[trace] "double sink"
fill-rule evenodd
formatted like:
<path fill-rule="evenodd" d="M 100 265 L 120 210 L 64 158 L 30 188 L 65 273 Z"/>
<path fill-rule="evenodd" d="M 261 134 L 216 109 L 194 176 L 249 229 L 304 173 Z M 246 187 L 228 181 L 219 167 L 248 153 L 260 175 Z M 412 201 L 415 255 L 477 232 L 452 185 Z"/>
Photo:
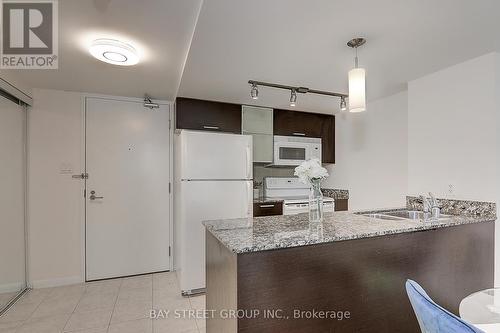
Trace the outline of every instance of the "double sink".
<path fill-rule="evenodd" d="M 362 212 L 357 214 L 368 217 L 373 218 L 387 220 L 436 220 L 431 217 L 429 213 L 424 213 L 423 211 L 403 210 L 394 210 L 380 211 L 373 213 L 364 213 Z M 454 215 L 440 214 L 437 220 L 442 220 L 451 218 Z"/>

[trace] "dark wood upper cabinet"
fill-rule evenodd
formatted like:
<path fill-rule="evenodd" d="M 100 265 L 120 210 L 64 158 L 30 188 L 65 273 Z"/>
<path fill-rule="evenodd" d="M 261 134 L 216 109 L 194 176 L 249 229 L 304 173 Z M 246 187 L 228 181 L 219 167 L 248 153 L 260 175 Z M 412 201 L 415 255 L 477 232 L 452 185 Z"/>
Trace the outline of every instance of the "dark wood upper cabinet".
<path fill-rule="evenodd" d="M 300 136 L 320 138 L 322 139 L 322 163 L 335 163 L 335 117 L 332 115 L 319 114 L 288 110 L 274 109 L 274 118 L 273 129 L 274 135 L 291 136 Z"/>
<path fill-rule="evenodd" d="M 208 130 L 234 133 L 241 134 L 241 105 L 226 103 L 185 98 L 180 97 L 176 99 L 176 129 Z"/>

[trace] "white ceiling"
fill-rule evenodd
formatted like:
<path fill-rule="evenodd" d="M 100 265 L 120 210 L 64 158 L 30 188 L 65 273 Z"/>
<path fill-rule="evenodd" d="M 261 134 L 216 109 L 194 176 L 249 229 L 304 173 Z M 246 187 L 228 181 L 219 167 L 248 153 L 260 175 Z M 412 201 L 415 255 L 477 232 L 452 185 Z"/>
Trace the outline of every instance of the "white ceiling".
<path fill-rule="evenodd" d="M 347 93 L 347 72 L 353 65 L 353 52 L 344 44 L 354 36 L 365 36 L 369 42 L 359 50 L 360 65 L 367 69 L 367 99 L 372 100 L 404 90 L 408 81 L 440 69 L 498 49 L 500 45 L 500 21 L 497 16 L 500 11 L 500 1 L 496 0 L 266 0 L 205 0 L 200 12 L 201 0 L 60 0 L 59 5 L 60 61 L 59 70 L 18 70 L 13 73 L 18 79 L 30 87 L 59 89 L 136 97 L 148 93 L 155 98 L 173 100 L 177 95 L 186 97 L 288 108 L 289 92 L 262 88 L 256 104 L 249 97 L 248 79 L 304 86 L 321 90 Z M 136 66 L 126 67 L 115 66 L 100 62 L 91 57 L 87 50 L 89 42 L 97 38 L 117 38 L 134 44 L 143 55 L 143 61 Z M 299 94 L 296 109 L 329 113 L 338 111 L 338 100 L 334 98 Z"/>
<path fill-rule="evenodd" d="M 353 37 L 362 36 L 367 37 L 367 44 L 359 50 L 360 64 L 367 69 L 367 94 L 369 100 L 387 96 L 405 89 L 408 81 L 443 68 L 498 49 L 500 41 L 500 0 L 315 0 L 311 1 L 297 0 L 205 0 L 202 8 L 179 90 L 179 96 L 288 108 L 289 92 L 261 88 L 260 98 L 255 104 L 249 97 L 250 88 L 247 83 L 249 79 L 304 86 L 317 89 L 347 93 L 347 72 L 353 65 L 353 51 L 346 46 L 346 42 Z M 330 113 L 338 110 L 338 99 L 299 94 L 296 109 Z"/>
<path fill-rule="evenodd" d="M 67 90 L 134 97 L 142 97 L 146 92 L 155 98 L 173 100 L 176 95 L 202 0 L 59 0 L 59 70 L 9 70 L 18 79 L 29 87 Z M 142 60 L 138 65 L 129 67 L 115 66 L 101 62 L 91 57 L 88 51 L 88 46 L 91 41 L 98 38 L 113 38 L 128 42 L 135 46 L 141 55 Z"/>

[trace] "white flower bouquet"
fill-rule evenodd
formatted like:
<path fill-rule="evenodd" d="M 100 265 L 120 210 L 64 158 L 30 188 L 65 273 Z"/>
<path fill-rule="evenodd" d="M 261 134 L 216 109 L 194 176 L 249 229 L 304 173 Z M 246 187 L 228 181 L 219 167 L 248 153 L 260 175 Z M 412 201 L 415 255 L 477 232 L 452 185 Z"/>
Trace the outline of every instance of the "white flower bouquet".
<path fill-rule="evenodd" d="M 326 179 L 329 175 L 326 169 L 322 167 L 320 161 L 317 159 L 312 159 L 305 161 L 295 168 L 294 175 L 298 177 L 300 181 L 306 184 L 312 185 Z"/>

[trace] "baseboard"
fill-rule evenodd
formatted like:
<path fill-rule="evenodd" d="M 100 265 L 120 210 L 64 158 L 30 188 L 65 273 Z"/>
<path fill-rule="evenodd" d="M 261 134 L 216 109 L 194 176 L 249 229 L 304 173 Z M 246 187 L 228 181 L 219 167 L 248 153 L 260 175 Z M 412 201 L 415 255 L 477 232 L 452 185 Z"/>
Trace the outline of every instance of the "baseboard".
<path fill-rule="evenodd" d="M 43 288 L 55 287 L 83 283 L 84 279 L 80 276 L 71 276 L 73 277 L 68 277 L 52 279 L 40 280 L 36 280 L 30 281 L 29 286 L 34 289 Z"/>
<path fill-rule="evenodd" d="M 22 282 L 12 282 L 14 283 L 2 284 L 0 286 L 0 294 L 3 293 L 18 292 L 24 288 L 24 283 Z"/>

